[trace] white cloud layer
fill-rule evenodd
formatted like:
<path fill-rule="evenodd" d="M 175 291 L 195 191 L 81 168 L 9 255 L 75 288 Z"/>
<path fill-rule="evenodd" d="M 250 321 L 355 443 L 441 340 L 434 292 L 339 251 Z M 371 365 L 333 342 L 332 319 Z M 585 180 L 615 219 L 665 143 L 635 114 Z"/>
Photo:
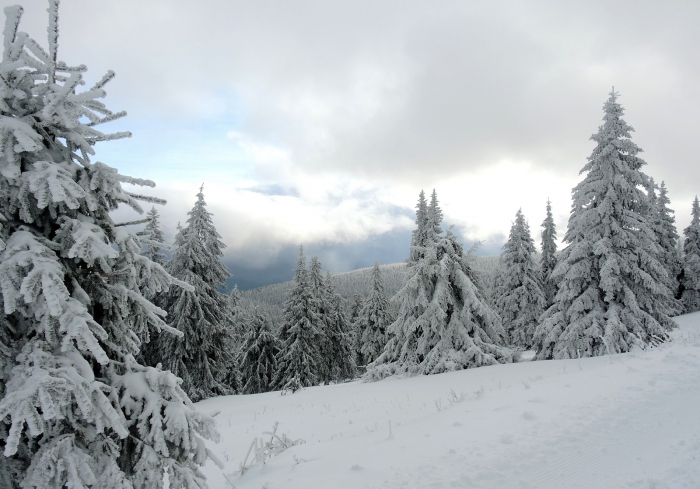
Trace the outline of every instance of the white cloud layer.
<path fill-rule="evenodd" d="M 98 148 L 98 158 L 128 173 L 157 180 L 157 193 L 171 200 L 163 212 L 169 225 L 184 219 L 201 182 L 231 256 L 237 253 L 264 266 L 266 254 L 298 242 L 363 242 L 375 235 L 412 226 L 410 216 L 419 190 L 437 188 L 448 221 L 470 239 L 495 239 L 506 234 L 519 206 L 538 232 L 547 196 L 552 200 L 562 238 L 570 205 L 570 191 L 593 146 L 588 139 L 601 122 L 602 106 L 612 85 L 621 92 L 627 121 L 638 130 L 632 137 L 646 152 L 647 172 L 667 185 L 681 230 L 689 221 L 690 204 L 700 185 L 700 165 L 695 163 L 695 139 L 700 102 L 700 66 L 696 61 L 700 46 L 700 3 L 677 0 L 665 2 L 560 2 L 555 0 L 486 2 L 395 0 L 261 2 L 200 0 L 72 0 L 61 3 L 59 53 L 69 63 L 86 63 L 94 80 L 111 68 L 118 76 L 108 87 L 108 107 L 127 110 L 131 116 L 113 130 L 133 129 L 134 138 Z M 46 0 L 25 0 L 24 29 L 43 41 L 46 25 Z"/>

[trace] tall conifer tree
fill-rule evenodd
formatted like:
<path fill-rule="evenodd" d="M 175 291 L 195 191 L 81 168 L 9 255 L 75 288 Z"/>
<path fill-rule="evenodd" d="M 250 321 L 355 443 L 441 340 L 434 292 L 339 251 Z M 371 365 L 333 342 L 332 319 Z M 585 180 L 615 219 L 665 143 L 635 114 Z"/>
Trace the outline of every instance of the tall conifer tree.
<path fill-rule="evenodd" d="M 361 359 L 363 366 L 376 360 L 383 350 L 388 340 L 388 328 L 393 322 L 389 301 L 385 293 L 383 280 L 378 262 L 375 263 L 372 273 L 372 288 L 359 313 L 357 321 L 358 332 L 361 336 Z"/>
<path fill-rule="evenodd" d="M 435 243 L 443 232 L 441 225 L 443 218 L 443 212 L 439 205 L 435 188 L 432 190 L 431 196 L 431 200 L 428 206 L 427 217 L 427 228 L 425 242 L 425 246 L 429 246 L 430 244 Z"/>
<path fill-rule="evenodd" d="M 165 295 L 164 304 L 171 320 L 170 326 L 184 333 L 182 338 L 164 337 L 160 345 L 163 367 L 170 370 L 183 379 L 183 387 L 193 400 L 200 400 L 215 396 L 231 394 L 235 391 L 223 381 L 233 366 L 233 354 L 229 351 L 231 318 L 227 298 L 217 290 L 224 286 L 229 274 L 221 259 L 224 245 L 213 224 L 212 215 L 206 208 L 202 186 L 184 227 L 177 234 L 173 258 L 168 264 L 167 269 L 176 278 L 194 286 L 194 290 L 174 290 Z"/>
<path fill-rule="evenodd" d="M 509 238 L 504 246 L 500 261 L 501 270 L 500 281 L 496 290 L 496 308 L 502 320 L 510 345 L 526 349 L 532 346 L 535 329 L 544 310 L 546 302 L 540 279 L 540 274 L 535 264 L 534 257 L 536 251 L 529 226 L 519 208 L 510 231 Z"/>
<path fill-rule="evenodd" d="M 362 358 L 361 348 L 362 340 L 362 329 L 358 322 L 358 318 L 364 302 L 361 294 L 353 294 L 353 300 L 350 306 L 349 319 L 352 330 L 352 337 L 353 355 L 357 368 L 364 365 Z"/>
<path fill-rule="evenodd" d="M 586 177 L 573 190 L 573 202 L 565 240 L 567 244 L 552 277 L 559 282 L 555 305 L 548 310 L 536 333 L 538 358 L 572 358 L 626 352 L 636 345 L 644 346 L 652 342 L 665 341 L 674 324 L 670 318 L 669 297 L 673 294 L 667 285 L 667 273 L 659 258 L 661 252 L 650 223 L 653 213 L 649 199 L 642 189 L 650 187 L 649 178 L 640 169 L 646 163 L 636 155 L 641 151 L 630 139 L 631 127 L 622 119 L 623 109 L 617 102 L 617 93 L 613 91 L 604 106 L 604 123 L 591 138 L 598 144 L 582 170 Z"/>
<path fill-rule="evenodd" d="M 684 231 L 685 238 L 683 250 L 684 254 L 683 258 L 682 293 L 681 299 L 686 313 L 694 312 L 700 310 L 700 204 L 696 195 L 692 205 L 692 219 L 690 224 Z"/>
<path fill-rule="evenodd" d="M 228 297 L 229 301 L 229 305 L 234 315 L 241 311 L 242 307 L 242 300 L 241 293 L 239 289 L 237 284 L 235 284 Z"/>
<path fill-rule="evenodd" d="M 343 305 L 344 300 L 334 289 L 330 274 L 327 270 L 325 281 L 325 288 L 326 315 L 325 319 L 327 340 L 330 346 L 329 367 L 330 379 L 337 382 L 354 378 L 356 370 L 355 356 L 353 350 L 351 326 L 346 317 Z"/>
<path fill-rule="evenodd" d="M 247 394 L 253 394 L 270 391 L 273 386 L 273 382 L 278 369 L 277 359 L 280 349 L 279 341 L 272 331 L 270 318 L 256 309 L 250 312 L 250 318 L 246 321 L 247 327 L 243 338 L 241 366 L 243 382 L 242 393 Z"/>
<path fill-rule="evenodd" d="M 145 227 L 141 241 L 145 243 L 146 247 L 144 254 L 146 256 L 152 261 L 162 266 L 165 264 L 165 255 L 163 251 L 166 247 L 164 243 L 164 235 L 160 227 L 160 216 L 154 205 L 147 214 L 149 221 Z"/>
<path fill-rule="evenodd" d="M 277 361 L 279 368 L 272 385 L 277 389 L 296 391 L 300 388 L 316 385 L 322 382 L 325 369 L 319 347 L 319 342 L 322 334 L 318 329 L 321 319 L 318 313 L 318 306 L 313 295 L 302 246 L 295 271 L 294 284 L 288 300 L 285 305 L 284 320 L 280 332 L 280 350 Z"/>
<path fill-rule="evenodd" d="M 138 201 L 165 202 L 127 192 L 121 183 L 153 187 L 152 181 L 127 177 L 103 163 L 92 162 L 96 143 L 130 135 L 126 133 L 105 134 L 97 126 L 126 114 L 110 112 L 100 100 L 105 94 L 104 87 L 114 74 L 110 72 L 88 90 L 81 91 L 85 66 L 69 65 L 57 59 L 58 1 L 49 2 L 48 50 L 17 29 L 24 9 L 18 6 L 5 7 L 4 49 L 0 66 L 0 295 L 3 310 L 0 316 L 0 430 L 0 485 L 4 488 L 33 488 L 86 487 L 143 489 L 162 486 L 167 472 L 171 487 L 201 489 L 207 485 L 199 468 L 209 457 L 203 438 L 218 438 L 213 420 L 196 410 L 172 373 L 142 366 L 134 358 L 140 350 L 139 338 L 148 326 L 175 332 L 162 321 L 163 312 L 141 295 L 142 286 L 160 292 L 177 282 L 158 264 L 141 255 L 142 242 L 126 226 L 115 223 L 110 215 L 121 203 L 142 214 Z"/>
<path fill-rule="evenodd" d="M 330 327 L 330 309 L 329 298 L 327 294 L 327 285 L 322 272 L 322 266 L 317 256 L 312 256 L 308 272 L 308 277 L 312 300 L 310 304 L 314 310 L 312 316 L 318 318 L 314 326 L 319 335 L 317 341 L 317 345 L 321 361 L 318 366 L 322 382 L 329 383 L 332 379 L 332 363 L 334 360 L 332 354 L 332 347 L 329 329 Z"/>
<path fill-rule="evenodd" d="M 245 303 L 237 284 L 235 284 L 232 290 L 227 297 L 229 313 L 228 314 L 230 322 L 226 327 L 228 344 L 227 348 L 232 357 L 231 363 L 228 370 L 223 378 L 223 382 L 229 386 L 235 392 L 240 394 L 243 390 L 243 375 L 241 370 L 242 358 L 245 353 L 243 345 L 245 336 L 250 326 L 249 322 L 253 317 L 246 308 Z"/>
<path fill-rule="evenodd" d="M 431 374 L 512 361 L 512 353 L 504 344 L 505 333 L 499 317 L 489 306 L 476 284 L 475 273 L 455 236 L 449 231 L 443 236 L 440 230 L 442 214 L 434 191 L 428 210 L 426 246 L 414 246 L 419 261 L 408 264 L 412 271 L 406 283 L 394 298 L 398 307 L 398 316 L 389 328 L 389 341 L 376 361 L 369 365 L 364 378 L 374 380 L 401 372 Z"/>
<path fill-rule="evenodd" d="M 165 255 L 162 250 L 167 247 L 164 242 L 164 235 L 160 227 L 160 216 L 154 205 L 147 214 L 148 222 L 141 233 L 139 233 L 141 243 L 145 245 L 142 253 L 152 261 L 162 266 L 165 265 Z M 154 328 L 147 329 L 141 333 L 140 338 L 142 345 L 141 351 L 137 358 L 140 362 L 149 365 L 155 365 L 160 357 L 158 350 L 159 338 L 159 331 Z M 162 307 L 163 294 L 149 288 L 147 279 L 142 284 L 142 292 L 144 296 L 156 306 Z"/>
<path fill-rule="evenodd" d="M 676 299 L 679 288 L 679 276 L 681 272 L 682 266 L 678 245 L 679 237 L 675 225 L 674 211 L 667 206 L 670 202 L 665 184 L 662 180 L 660 187 L 655 185 L 651 178 L 652 187 L 648 190 L 653 208 L 651 220 L 653 229 L 660 247 L 660 260 L 665 267 L 667 274 L 667 284 L 672 293 L 669 299 L 669 308 L 674 316 L 681 313 L 683 309 L 682 303 Z"/>
<path fill-rule="evenodd" d="M 429 239 L 427 234 L 428 204 L 423 190 L 421 190 L 416 208 L 416 228 L 412 233 L 412 238 L 408 262 L 413 264 L 421 258 L 418 254 L 420 250 L 424 249 Z"/>
<path fill-rule="evenodd" d="M 245 303 L 237 284 L 236 283 L 227 298 L 228 300 L 229 315 L 231 322 L 228 326 L 230 339 L 232 340 L 231 350 L 239 354 L 242 350 L 241 346 L 248 326 L 248 321 L 251 317 L 248 313 Z"/>
<path fill-rule="evenodd" d="M 546 217 L 542 224 L 541 243 L 541 251 L 540 270 L 543 289 L 546 303 L 545 308 L 549 307 L 553 304 L 557 288 L 557 284 L 552 277 L 552 273 L 556 265 L 557 261 L 556 253 L 557 249 L 556 240 L 556 228 L 551 210 L 551 203 L 548 198 L 546 209 Z"/>

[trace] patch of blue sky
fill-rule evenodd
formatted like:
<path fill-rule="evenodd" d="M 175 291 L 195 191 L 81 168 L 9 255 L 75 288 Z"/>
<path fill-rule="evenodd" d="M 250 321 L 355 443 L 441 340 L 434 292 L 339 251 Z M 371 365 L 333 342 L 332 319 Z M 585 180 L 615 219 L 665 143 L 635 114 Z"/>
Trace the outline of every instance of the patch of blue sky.
<path fill-rule="evenodd" d="M 217 107 L 197 113 L 171 113 L 165 110 L 154 115 L 144 107 L 127 108 L 128 116 L 99 127 L 103 132 L 110 133 L 128 131 L 133 134 L 130 138 L 102 143 L 96 147 L 95 161 L 100 161 L 119 169 L 121 173 L 150 179 L 162 184 L 194 179 L 200 180 L 245 179 L 251 176 L 255 163 L 236 141 L 228 137 L 229 132 L 240 129 L 245 119 L 245 109 L 234 92 L 212 94 L 219 103 Z"/>
<path fill-rule="evenodd" d="M 301 197 L 297 188 L 284 186 L 277 183 L 270 183 L 268 184 L 263 184 L 247 187 L 244 189 L 250 192 L 257 193 L 268 196 Z"/>
<path fill-rule="evenodd" d="M 207 180 L 247 179 L 252 175 L 255 163 L 250 157 L 236 142 L 227 137 L 227 132 L 230 128 L 226 121 L 216 120 L 194 121 L 190 120 L 174 121 L 148 120 L 128 125 L 132 133 L 131 138 L 103 143 L 97 148 L 96 159 L 119 169 L 121 173 L 151 179 L 164 184 L 195 178 Z M 123 129 L 109 128 L 117 131 Z"/>

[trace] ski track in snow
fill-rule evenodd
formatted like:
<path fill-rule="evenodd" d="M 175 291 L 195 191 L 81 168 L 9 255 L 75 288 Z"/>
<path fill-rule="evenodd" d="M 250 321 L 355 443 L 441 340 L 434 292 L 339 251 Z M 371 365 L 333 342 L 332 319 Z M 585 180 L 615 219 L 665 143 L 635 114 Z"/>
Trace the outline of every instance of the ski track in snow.
<path fill-rule="evenodd" d="M 224 473 L 233 474 L 254 437 L 270 430 L 275 420 L 280 422 L 279 433 L 306 440 L 306 444 L 294 447 L 262 465 L 254 466 L 242 476 L 228 476 L 237 489 L 326 488 L 590 488 L 665 489 L 700 488 L 700 312 L 677 319 L 684 328 L 675 334 L 675 341 L 650 351 L 578 360 L 535 362 L 483 368 L 435 376 L 388 380 L 372 384 L 355 383 L 313 388 L 288 396 L 271 393 L 255 396 L 235 396 L 208 400 L 199 404 L 206 412 L 220 409 L 219 426 L 224 442 L 211 448 L 226 461 Z M 217 467 L 210 464 L 204 468 L 212 489 L 231 488 Z"/>

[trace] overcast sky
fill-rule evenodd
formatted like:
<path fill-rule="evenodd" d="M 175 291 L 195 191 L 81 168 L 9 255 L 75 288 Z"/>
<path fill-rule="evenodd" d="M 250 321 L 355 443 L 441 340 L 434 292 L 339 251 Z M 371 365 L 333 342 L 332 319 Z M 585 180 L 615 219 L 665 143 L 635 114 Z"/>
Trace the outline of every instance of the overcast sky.
<path fill-rule="evenodd" d="M 517 210 L 522 207 L 538 244 L 547 198 L 551 199 L 561 239 L 566 229 L 572 188 L 581 178 L 578 173 L 594 147 L 590 137 L 601 123 L 603 104 L 614 84 L 647 164 L 645 171 L 668 187 L 680 231 L 689 223 L 690 205 L 700 186 L 700 161 L 696 149 L 700 126 L 700 1 L 516 1 L 510 2 L 378 0 L 300 1 L 64 0 L 60 8 L 59 58 L 70 64 L 88 65 L 87 82 L 98 80 L 108 68 L 118 75 L 107 87 L 107 105 L 113 110 L 127 110 L 129 117 L 102 130 L 132 130 L 133 138 L 97 146 L 97 158 L 126 174 L 157 181 L 153 193 L 170 201 L 161 211 L 165 235 L 172 237 L 177 221 L 184 222 L 201 183 L 216 226 L 227 245 L 226 262 L 242 288 L 288 279 L 300 243 L 333 272 L 406 258 L 418 192 L 436 188 L 449 226 L 453 224 L 467 245 L 483 240 L 482 253 L 498 253 Z M 25 14 L 21 27 L 45 45 L 46 0 L 24 0 Z"/>

